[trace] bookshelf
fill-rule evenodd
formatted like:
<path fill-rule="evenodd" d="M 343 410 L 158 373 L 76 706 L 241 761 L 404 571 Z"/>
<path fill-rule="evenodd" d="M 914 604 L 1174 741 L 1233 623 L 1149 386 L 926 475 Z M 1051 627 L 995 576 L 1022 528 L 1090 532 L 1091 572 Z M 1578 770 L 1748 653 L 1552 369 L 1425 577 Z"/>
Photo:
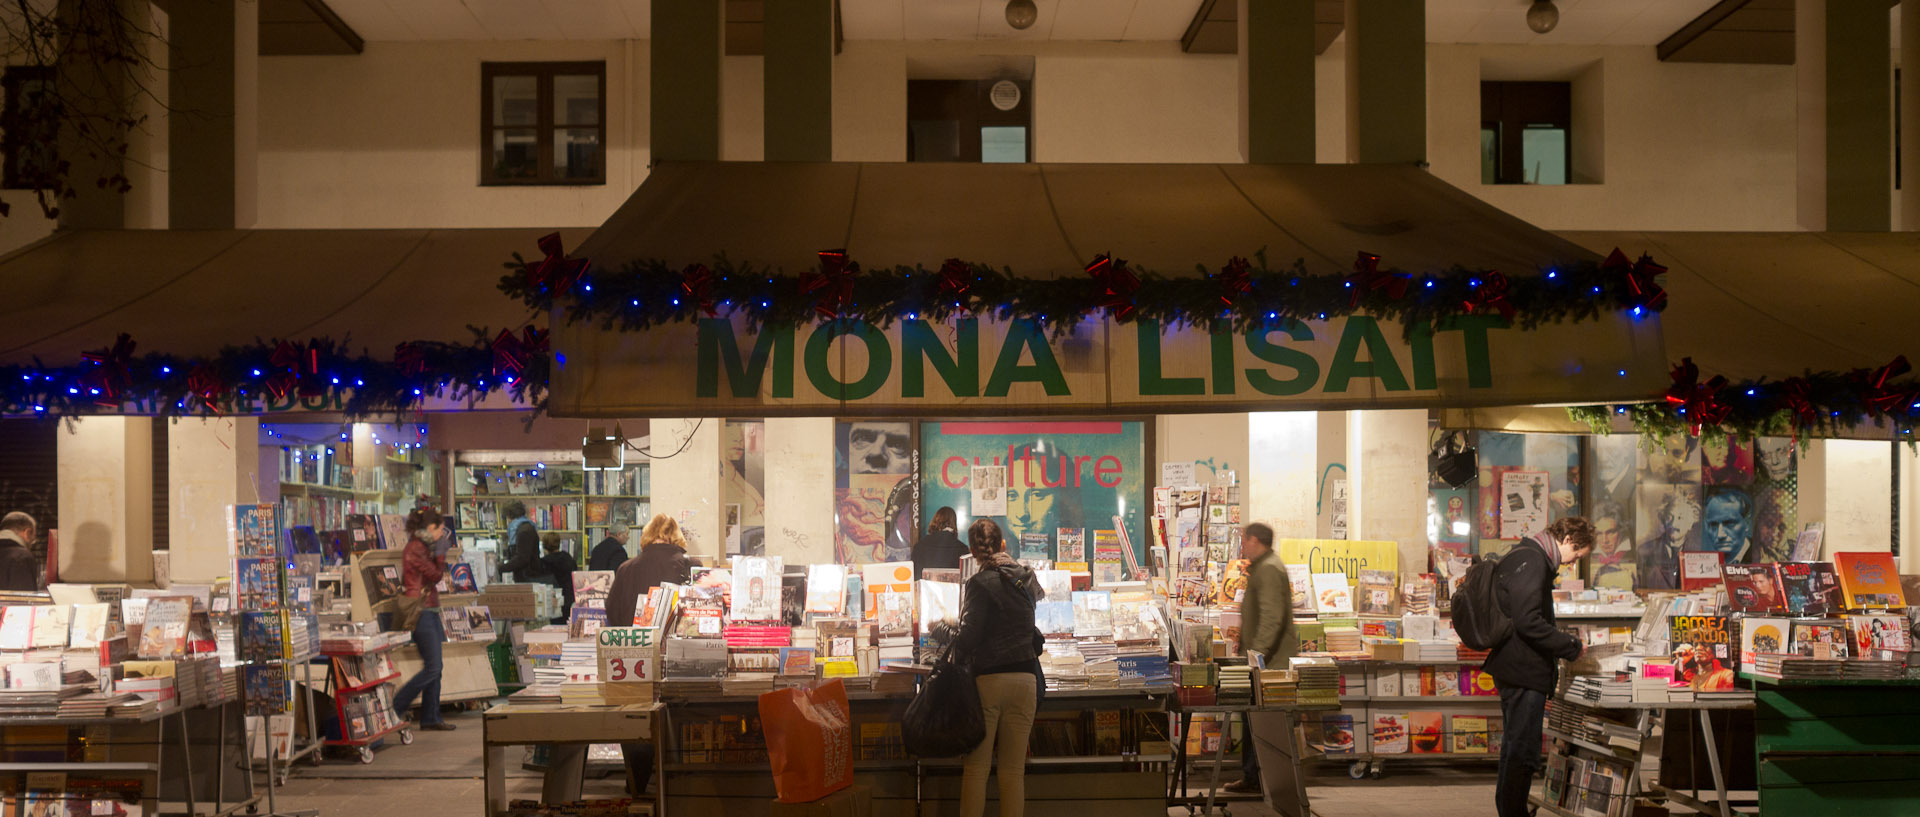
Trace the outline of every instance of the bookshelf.
<path fill-rule="evenodd" d="M 625 523 L 637 531 L 651 516 L 649 465 L 633 464 L 615 471 L 588 471 L 577 465 L 548 465 L 538 462 L 456 465 L 453 476 L 455 533 L 462 548 L 501 551 L 507 520 L 500 509 L 506 502 L 518 500 L 527 507 L 528 517 L 539 530 L 562 535 L 564 549 L 584 568 L 588 551 L 606 537 L 612 523 Z"/>
<path fill-rule="evenodd" d="M 355 468 L 352 442 L 344 441 L 279 446 L 280 523 L 282 528 L 311 527 L 318 531 L 333 531 L 347 528 L 347 516 L 404 513 L 412 509 L 415 496 L 435 491 L 422 490 L 434 484 L 432 462 L 422 451 L 381 456 L 373 466 Z"/>

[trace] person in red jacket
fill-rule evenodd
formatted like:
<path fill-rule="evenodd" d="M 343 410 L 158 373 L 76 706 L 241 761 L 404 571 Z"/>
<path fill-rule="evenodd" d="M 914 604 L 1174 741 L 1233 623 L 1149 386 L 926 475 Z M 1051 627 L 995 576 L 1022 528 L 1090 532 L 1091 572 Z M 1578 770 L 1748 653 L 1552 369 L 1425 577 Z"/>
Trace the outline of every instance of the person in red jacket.
<path fill-rule="evenodd" d="M 405 524 L 410 539 L 404 547 L 402 581 L 405 595 L 421 598 L 421 610 L 413 631 L 413 641 L 420 655 L 422 668 L 393 695 L 394 712 L 404 718 L 417 696 L 420 701 L 420 729 L 452 732 L 456 727 L 443 721 L 439 709 L 442 669 L 442 650 L 446 639 L 439 607 L 437 585 L 446 569 L 443 555 L 434 555 L 433 544 L 443 536 L 444 520 L 440 513 L 430 507 L 420 507 L 411 512 Z"/>

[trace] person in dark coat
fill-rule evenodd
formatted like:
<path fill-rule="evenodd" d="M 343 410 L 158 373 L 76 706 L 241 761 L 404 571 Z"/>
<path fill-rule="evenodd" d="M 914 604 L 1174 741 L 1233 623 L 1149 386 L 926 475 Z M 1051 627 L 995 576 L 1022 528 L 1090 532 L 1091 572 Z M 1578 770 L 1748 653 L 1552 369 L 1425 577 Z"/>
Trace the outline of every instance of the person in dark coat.
<path fill-rule="evenodd" d="M 997 759 L 998 792 L 1002 814 L 1017 814 L 1024 801 L 1024 774 L 1031 731 L 1044 685 L 1039 657 L 1045 641 L 1035 622 L 1036 602 L 1045 595 L 1031 569 L 1014 561 L 1006 551 L 1004 536 L 996 523 L 983 517 L 970 526 L 968 537 L 970 551 L 981 567 L 967 582 L 959 631 L 952 646 L 953 657 L 973 671 L 985 727 L 984 740 L 967 755 L 962 771 L 961 815 L 983 814 L 988 776 Z"/>
<path fill-rule="evenodd" d="M 924 571 L 931 569 L 958 569 L 961 560 L 968 555 L 968 547 L 957 537 L 957 518 L 955 510 L 950 507 L 941 507 L 933 515 L 926 532 L 912 548 L 913 578 L 918 581 L 924 578 Z"/>
<path fill-rule="evenodd" d="M 691 564 L 687 556 L 685 539 L 676 520 L 664 514 L 656 514 L 642 532 L 640 554 L 619 565 L 607 599 L 607 627 L 634 627 L 636 612 L 649 591 L 663 583 L 688 584 L 691 578 Z M 643 796 L 653 773 L 655 751 L 652 743 L 622 743 L 621 748 L 628 769 L 630 794 L 636 797 Z"/>
<path fill-rule="evenodd" d="M 561 615 L 551 621 L 555 624 L 564 624 L 568 623 L 575 598 L 572 575 L 577 566 L 575 557 L 562 549 L 562 539 L 558 533 L 548 532 L 542 535 L 542 545 L 544 553 L 541 560 L 546 566 L 552 581 L 560 589 L 563 600 L 563 610 Z"/>
<path fill-rule="evenodd" d="M 1498 604 L 1512 622 L 1512 635 L 1492 649 L 1482 668 L 1495 680 L 1500 695 L 1504 728 L 1496 789 L 1496 805 L 1498 817 L 1528 817 L 1528 795 L 1534 774 L 1541 768 L 1542 728 L 1547 698 L 1554 692 L 1557 680 L 1557 660 L 1576 660 L 1584 651 L 1580 640 L 1557 628 L 1551 592 L 1559 566 L 1576 562 L 1590 553 L 1595 541 L 1594 527 L 1585 517 L 1566 517 L 1551 523 L 1543 533 L 1521 541 L 1499 561 L 1493 582 Z"/>
<path fill-rule="evenodd" d="M 630 537 L 630 530 L 625 523 L 616 522 L 609 527 L 607 536 L 591 550 L 589 557 L 589 571 L 614 571 L 629 558 L 625 547 Z"/>
<path fill-rule="evenodd" d="M 39 577 L 42 572 L 41 560 L 32 552 L 32 544 L 37 534 L 37 523 L 33 516 L 17 511 L 6 514 L 0 521 L 0 590 L 34 592 L 39 590 Z"/>
<path fill-rule="evenodd" d="M 541 556 L 540 533 L 528 516 L 524 503 L 518 500 L 511 500 L 502 505 L 501 512 L 508 518 L 505 557 L 500 568 L 505 581 L 516 583 L 551 583 L 551 572 Z"/>

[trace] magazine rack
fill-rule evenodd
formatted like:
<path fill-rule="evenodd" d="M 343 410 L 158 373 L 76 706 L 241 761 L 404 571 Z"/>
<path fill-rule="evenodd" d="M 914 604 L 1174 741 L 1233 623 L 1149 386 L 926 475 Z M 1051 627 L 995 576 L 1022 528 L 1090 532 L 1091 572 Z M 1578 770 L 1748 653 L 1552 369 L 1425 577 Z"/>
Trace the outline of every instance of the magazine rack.
<path fill-rule="evenodd" d="M 372 746 L 397 732 L 402 745 L 413 743 L 412 730 L 396 717 L 391 717 L 392 707 L 386 685 L 401 678 L 387 654 L 393 647 L 389 641 L 361 651 L 329 650 L 320 653 L 329 659 L 326 691 L 333 701 L 341 737 L 327 739 L 324 745 L 356 748 L 361 764 L 370 764 L 374 758 Z M 363 701 L 369 705 L 364 714 L 356 714 L 355 706 Z M 373 658 L 377 672 L 366 672 L 369 658 Z M 359 666 L 358 672 L 346 661 Z"/>

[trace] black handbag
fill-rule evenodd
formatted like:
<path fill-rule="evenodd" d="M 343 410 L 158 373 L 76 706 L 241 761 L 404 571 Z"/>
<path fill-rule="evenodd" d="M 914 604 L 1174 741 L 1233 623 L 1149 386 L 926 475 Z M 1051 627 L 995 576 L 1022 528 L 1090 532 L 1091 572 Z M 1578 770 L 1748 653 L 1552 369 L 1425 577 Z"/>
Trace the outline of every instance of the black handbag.
<path fill-rule="evenodd" d="M 962 756 L 974 750 L 985 738 L 984 717 L 973 673 L 952 658 L 953 645 L 949 644 L 934 661 L 932 672 L 923 682 L 917 695 L 907 708 L 902 719 L 903 746 L 913 755 L 925 758 L 948 758 Z"/>

